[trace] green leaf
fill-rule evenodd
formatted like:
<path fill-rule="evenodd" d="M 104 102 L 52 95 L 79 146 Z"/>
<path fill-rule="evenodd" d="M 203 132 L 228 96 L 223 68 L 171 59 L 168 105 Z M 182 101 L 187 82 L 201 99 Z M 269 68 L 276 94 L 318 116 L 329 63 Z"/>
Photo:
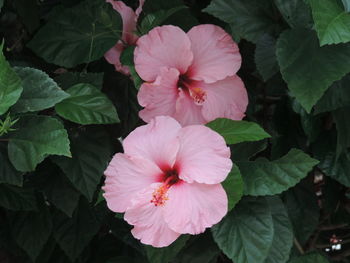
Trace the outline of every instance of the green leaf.
<path fill-rule="evenodd" d="M 320 113 L 332 111 L 342 107 L 349 106 L 350 106 L 350 91 L 349 87 L 350 83 L 350 75 L 347 75 L 339 81 L 335 82 L 325 93 L 315 106 L 315 109 L 314 114 L 318 114 Z"/>
<path fill-rule="evenodd" d="M 264 81 L 266 81 L 279 71 L 276 55 L 276 39 L 268 35 L 263 35 L 258 41 L 256 45 L 255 56 L 255 62 L 258 70 Z"/>
<path fill-rule="evenodd" d="M 344 45 L 344 44 L 321 47 L 319 47 L 318 40 L 316 34 L 312 31 L 304 29 L 294 29 L 285 31 L 281 34 L 277 42 L 277 57 L 283 78 L 287 83 L 292 96 L 296 97 L 299 103 L 305 108 L 308 113 L 332 83 L 340 79 L 350 71 L 350 68 L 347 61 L 350 59 L 350 45 Z"/>
<path fill-rule="evenodd" d="M 182 235 L 173 243 L 167 247 L 161 248 L 155 248 L 150 246 L 146 246 L 146 251 L 147 257 L 150 263 L 167 263 L 172 262 L 172 260 L 176 257 L 179 252 L 185 245 L 190 236 L 186 235 Z"/>
<path fill-rule="evenodd" d="M 45 116 L 28 115 L 26 116 L 22 116 L 15 126 L 16 130 L 10 134 L 10 140 L 8 146 L 8 154 L 11 162 L 18 171 L 33 171 L 38 163 L 44 160 L 47 155 L 62 155 L 70 157 L 71 155 L 69 148 L 69 142 L 67 132 L 64 128 L 61 122 L 53 118 Z"/>
<path fill-rule="evenodd" d="M 312 20 L 310 7 L 306 4 L 304 0 L 274 0 L 274 2 L 277 7 L 281 13 L 286 22 L 293 28 L 294 27 L 304 27 L 311 28 L 313 22 Z"/>
<path fill-rule="evenodd" d="M 97 89 L 101 90 L 103 85 L 103 81 L 104 73 L 94 73 L 88 72 L 90 73 L 78 72 L 68 72 L 55 77 L 54 79 L 61 88 L 65 90 L 77 84 L 84 83 L 90 84 L 97 88 Z"/>
<path fill-rule="evenodd" d="M 22 81 L 23 91 L 20 98 L 15 105 L 11 107 L 11 111 L 17 112 L 27 112 L 40 111 L 52 107 L 56 104 L 69 96 L 70 95 L 66 93 L 61 89 L 58 86 L 46 73 L 37 69 L 31 68 L 20 68 L 18 67 L 14 69 Z"/>
<path fill-rule="evenodd" d="M 261 195 L 273 195 L 278 194 L 297 184 L 301 179 L 307 176 L 307 175 L 318 162 L 318 161 L 312 158 L 300 150 L 296 149 L 292 149 L 284 156 L 278 160 L 268 161 L 264 159 L 260 159 L 253 161 L 242 161 L 236 162 L 241 172 L 244 183 L 244 193 L 248 195 L 258 196 Z"/>
<path fill-rule="evenodd" d="M 263 263 L 284 263 L 288 261 L 293 243 L 293 230 L 292 225 L 289 219 L 288 214 L 283 203 L 279 197 L 274 196 L 267 199 L 271 210 L 274 230 L 273 242 L 270 248 L 269 253 L 267 257 Z"/>
<path fill-rule="evenodd" d="M 255 43 L 265 34 L 274 34 L 274 32 L 279 30 L 279 26 L 274 21 L 273 15 L 271 11 L 273 10 L 272 1 L 268 0 L 267 1 L 253 0 L 213 0 L 208 7 L 202 10 L 230 24 L 234 31 L 238 33 L 241 37 L 246 39 Z"/>
<path fill-rule="evenodd" d="M 320 254 L 316 253 L 311 253 L 313 254 L 309 254 L 303 255 L 292 259 L 287 263 L 329 263 L 329 262 L 325 257 Z"/>
<path fill-rule="evenodd" d="M 295 187 L 291 188 L 283 194 L 283 198 L 291 221 L 293 226 L 295 237 L 301 245 L 305 244 L 318 225 L 319 223 L 319 209 L 317 197 L 315 193 L 314 186 L 313 182 L 305 179 Z"/>
<path fill-rule="evenodd" d="M 340 108 L 331 113 L 334 119 L 336 125 L 337 133 L 337 141 L 336 152 L 337 158 L 343 152 L 347 150 L 347 149 L 350 145 L 350 116 L 349 114 L 350 106 Z"/>
<path fill-rule="evenodd" d="M 53 215 L 54 231 L 53 230 L 54 237 L 59 245 L 69 258 L 74 262 L 95 235 L 99 229 L 99 224 L 96 215 L 87 202 L 82 199 L 81 200 L 77 210 L 74 213 L 72 218 L 70 218 L 58 211 Z"/>
<path fill-rule="evenodd" d="M 109 139 L 109 135 L 102 129 L 94 127 L 86 128 L 78 132 L 74 131 L 70 134 L 71 144 L 72 158 L 58 157 L 51 158 L 61 168 L 68 178 L 77 189 L 91 201 L 97 187 L 112 155 L 111 143 Z"/>
<path fill-rule="evenodd" d="M 350 14 L 344 11 L 344 9 L 340 0 L 309 0 L 311 7 L 316 29 L 321 46 L 326 45 L 332 44 L 345 43 L 350 41 L 350 33 L 349 29 L 350 25 Z"/>
<path fill-rule="evenodd" d="M 326 175 L 331 177 L 336 180 L 340 183 L 348 187 L 350 187 L 350 155 L 349 153 L 345 153 L 341 155 L 337 158 L 336 154 L 331 152 L 330 152 L 326 154 L 325 154 L 320 162 L 318 166 Z"/>
<path fill-rule="evenodd" d="M 4 114 L 9 108 L 11 106 L 16 103 L 20 96 L 23 90 L 20 79 L 15 72 L 10 66 L 5 57 L 2 51 L 3 47 L 3 43 L 0 46 L 0 104 L 0 115 Z"/>
<path fill-rule="evenodd" d="M 3 7 L 4 1 L 5 0 L 0 0 L 0 12 L 2 7 Z"/>
<path fill-rule="evenodd" d="M 57 104 L 55 107 L 57 113 L 62 117 L 73 122 L 80 124 L 108 124 L 120 122 L 115 108 L 113 104 L 106 95 L 92 85 L 82 83 L 84 84 L 77 84 L 70 88 L 65 91 L 70 95 L 70 97 Z"/>
<path fill-rule="evenodd" d="M 242 142 L 253 141 L 258 141 L 270 137 L 270 135 L 263 130 L 258 124 L 252 122 L 244 121 L 237 121 L 223 118 L 219 118 L 212 121 L 205 125 L 217 132 L 222 136 L 223 136 L 227 144 L 234 144 Z"/>
<path fill-rule="evenodd" d="M 187 8 L 186 6 L 182 5 L 167 9 L 162 9 L 157 11 L 153 13 L 148 14 L 142 19 L 139 30 L 141 35 L 147 34 L 149 31 L 155 27 L 162 25 L 163 22 L 168 18 L 174 14 L 179 11 Z"/>
<path fill-rule="evenodd" d="M 265 198 L 252 198 L 250 197 L 242 199 L 240 203 L 230 212 L 226 216 L 219 224 L 215 225 L 212 229 L 213 236 L 220 249 L 231 259 L 236 263 L 259 263 L 264 262 L 268 254 L 273 241 L 274 231 L 273 219 L 271 213 L 269 204 Z"/>
<path fill-rule="evenodd" d="M 228 175 L 224 182 L 222 184 L 227 194 L 228 198 L 228 211 L 232 210 L 239 201 L 243 195 L 243 188 L 244 186 L 242 177 L 238 168 L 234 163 L 231 171 Z"/>
<path fill-rule="evenodd" d="M 346 12 L 350 12 L 350 0 L 342 0 L 343 5 Z"/>
<path fill-rule="evenodd" d="M 120 60 L 123 65 L 128 66 L 130 73 L 131 76 L 135 87 L 138 91 L 143 81 L 142 80 L 136 71 L 134 64 L 134 54 L 135 46 L 129 46 L 123 51 L 120 57 Z"/>
<path fill-rule="evenodd" d="M 40 212 L 20 212 L 14 215 L 12 220 L 12 224 L 11 228 L 13 237 L 16 241 L 19 246 L 29 255 L 34 263 L 40 253 L 43 249 L 51 234 L 52 227 L 52 223 L 49 211 L 45 204 L 45 206 L 41 207 Z"/>
<path fill-rule="evenodd" d="M 88 63 L 102 57 L 109 49 L 115 45 L 120 38 L 122 29 L 122 21 L 119 13 L 114 10 L 110 4 L 104 1 L 94 0 L 86 0 L 71 8 L 67 8 L 60 12 L 56 15 L 51 17 L 47 24 L 41 28 L 28 45 L 36 54 L 44 59 L 48 62 L 61 66 L 70 68 L 82 63 Z"/>
<path fill-rule="evenodd" d="M 0 144 L 0 183 L 4 183 L 12 185 L 21 186 L 22 186 L 23 180 L 22 173 L 17 171 L 13 166 L 10 161 L 8 157 L 7 148 L 4 144 Z"/>
<path fill-rule="evenodd" d="M 245 142 L 236 144 L 230 147 L 231 149 L 231 158 L 233 162 L 245 160 L 249 160 L 250 158 L 254 156 L 258 153 L 266 149 L 267 147 L 267 141 L 266 139 L 264 140 L 257 141 L 251 142 Z"/>
<path fill-rule="evenodd" d="M 21 211 L 30 211 L 37 210 L 36 200 L 35 195 L 32 189 L 25 188 L 13 186 L 2 184 L 0 184 L 0 206 L 10 210 Z"/>

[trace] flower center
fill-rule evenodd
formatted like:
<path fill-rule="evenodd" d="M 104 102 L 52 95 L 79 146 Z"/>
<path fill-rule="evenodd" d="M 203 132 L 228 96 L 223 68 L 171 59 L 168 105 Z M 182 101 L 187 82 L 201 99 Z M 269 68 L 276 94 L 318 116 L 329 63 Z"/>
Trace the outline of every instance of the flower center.
<path fill-rule="evenodd" d="M 192 80 L 185 75 L 180 75 L 179 78 L 177 85 L 179 88 L 183 90 L 186 94 L 190 96 L 197 105 L 202 105 L 204 101 L 205 101 L 207 96 L 205 91 L 199 86 L 200 82 L 193 80 Z"/>
<path fill-rule="evenodd" d="M 165 171 L 163 175 L 162 185 L 155 190 L 152 195 L 152 198 L 150 202 L 154 204 L 156 206 L 163 206 L 168 199 L 169 199 L 167 193 L 167 192 L 171 186 L 181 182 L 181 180 L 178 175 L 178 173 L 176 169 L 171 169 L 166 171 Z"/>

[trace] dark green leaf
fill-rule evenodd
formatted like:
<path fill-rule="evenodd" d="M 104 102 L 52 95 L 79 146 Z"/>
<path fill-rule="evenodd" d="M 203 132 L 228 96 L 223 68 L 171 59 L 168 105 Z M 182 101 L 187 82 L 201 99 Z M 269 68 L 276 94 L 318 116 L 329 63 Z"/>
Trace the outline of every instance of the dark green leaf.
<path fill-rule="evenodd" d="M 30 257 L 34 262 L 44 247 L 49 238 L 51 234 L 52 227 L 52 223 L 49 211 L 47 207 L 41 207 L 40 212 L 26 212 L 18 213 L 13 216 L 12 229 L 12 234 L 17 243 Z"/>
<path fill-rule="evenodd" d="M 20 118 L 15 127 L 17 130 L 10 134 L 10 141 L 8 145 L 8 152 L 9 158 L 16 169 L 20 171 L 33 171 L 38 163 L 44 160 L 47 155 L 61 155 L 70 157 L 71 155 L 69 147 L 69 142 L 68 135 L 61 122 L 53 118 L 45 116 L 27 115 Z"/>
<path fill-rule="evenodd" d="M 13 0 L 14 4 L 15 4 L 16 10 L 19 15 L 20 16 L 24 26 L 28 29 L 29 32 L 32 33 L 40 26 L 40 16 L 38 2 L 35 0 Z"/>
<path fill-rule="evenodd" d="M 278 65 L 276 57 L 276 39 L 268 35 L 263 35 L 258 41 L 256 45 L 255 56 L 255 62 L 258 70 L 264 81 L 266 81 L 279 71 Z"/>
<path fill-rule="evenodd" d="M 23 91 L 20 98 L 15 105 L 11 107 L 11 111 L 18 112 L 30 112 L 43 110 L 52 107 L 56 104 L 69 96 L 70 95 L 66 93 L 61 89 L 58 86 L 45 72 L 32 68 L 18 68 L 18 67 L 14 69 L 22 81 Z"/>
<path fill-rule="evenodd" d="M 239 143 L 231 146 L 231 157 L 234 162 L 237 161 L 248 160 L 252 157 L 256 155 L 258 153 L 266 149 L 267 145 L 267 140 L 259 140 L 261 141 Z"/>
<path fill-rule="evenodd" d="M 12 185 L 21 186 L 22 186 L 23 180 L 22 173 L 17 171 L 13 166 L 10 161 L 8 157 L 8 153 L 6 145 L 0 144 L 0 183 L 4 183 Z"/>
<path fill-rule="evenodd" d="M 242 161 L 236 162 L 241 172 L 244 183 L 244 193 L 250 195 L 256 196 L 263 195 L 273 195 L 278 194 L 297 184 L 301 179 L 307 176 L 307 175 L 318 162 L 318 161 L 312 158 L 300 150 L 292 149 L 288 154 L 277 160 L 271 161 L 263 160 L 259 159 L 255 161 Z"/>
<path fill-rule="evenodd" d="M 293 230 L 292 225 L 289 219 L 288 214 L 283 203 L 279 197 L 274 196 L 267 199 L 271 210 L 273 222 L 274 230 L 274 235 L 272 244 L 270 248 L 268 256 L 264 262 L 265 263 L 284 263 L 288 261 L 293 243 Z"/>
<path fill-rule="evenodd" d="M 179 252 L 185 245 L 189 237 L 188 235 L 182 235 L 173 243 L 170 246 L 162 248 L 156 248 L 149 246 L 146 247 L 146 252 L 148 259 L 150 263 L 167 263 L 172 262 L 172 260 L 176 257 Z"/>
<path fill-rule="evenodd" d="M 243 188 L 244 186 L 242 177 L 238 168 L 235 164 L 234 164 L 232 169 L 225 180 L 222 184 L 227 194 L 228 198 L 228 209 L 229 211 L 238 203 L 241 198 L 243 194 Z"/>
<path fill-rule="evenodd" d="M 343 5 L 340 0 L 309 0 L 311 7 L 316 29 L 321 46 L 326 45 L 332 44 L 345 43 L 350 41 L 350 33 L 349 29 L 350 25 L 350 14 L 344 11 Z"/>
<path fill-rule="evenodd" d="M 274 231 L 273 219 L 271 213 L 269 204 L 265 198 L 249 198 L 251 197 L 242 199 L 240 203 L 218 224 L 213 227 L 212 230 L 213 236 L 220 249 L 231 259 L 236 263 L 259 263 L 264 262 L 268 254 L 273 241 Z"/>
<path fill-rule="evenodd" d="M 269 0 L 264 1 L 256 0 L 213 0 L 208 7 L 202 10 L 228 23 L 241 37 L 246 39 L 255 43 L 265 34 L 272 34 L 279 29 L 277 24 L 273 21 L 273 14 L 271 14 L 272 6 L 272 2 Z"/>
<path fill-rule="evenodd" d="M 277 7 L 288 24 L 292 27 L 305 27 L 309 28 L 312 26 L 313 22 L 312 20 L 310 7 L 306 4 L 304 0 L 274 0 L 275 3 Z"/>
<path fill-rule="evenodd" d="M 84 130 L 70 133 L 71 143 L 72 158 L 58 157 L 54 157 L 53 159 L 64 172 L 68 178 L 77 189 L 91 201 L 97 186 L 110 159 L 112 152 L 111 147 L 112 143 L 110 142 L 109 137 L 103 129 L 93 128 L 85 128 Z"/>
<path fill-rule="evenodd" d="M 350 60 L 350 45 L 341 44 L 336 46 L 335 45 L 322 47 L 319 47 L 318 40 L 316 34 L 312 31 L 304 29 L 292 29 L 281 34 L 277 42 L 277 57 L 283 78 L 287 83 L 292 96 L 296 97 L 299 103 L 305 108 L 308 113 L 332 83 L 340 79 L 350 71 L 350 68 L 347 61 Z"/>
<path fill-rule="evenodd" d="M 113 104 L 106 95 L 92 85 L 82 83 L 84 84 L 77 84 L 70 88 L 65 91 L 71 96 L 58 104 L 55 107 L 57 113 L 62 117 L 73 122 L 80 124 L 109 124 L 119 122 L 118 115 L 115 108 Z"/>
<path fill-rule="evenodd" d="M 236 121 L 229 119 L 219 118 L 215 120 L 210 122 L 205 125 L 217 132 L 222 136 L 223 136 L 227 144 L 234 144 L 242 142 L 251 141 L 258 141 L 270 137 L 270 135 L 263 130 L 258 124 L 252 122 L 244 121 Z"/>
<path fill-rule="evenodd" d="M 103 81 L 104 73 L 94 73 L 88 72 L 90 73 L 76 72 L 68 72 L 55 77 L 54 79 L 61 88 L 65 90 L 77 84 L 84 83 L 90 84 L 101 90 L 103 85 Z"/>
<path fill-rule="evenodd" d="M 129 46 L 123 51 L 121 55 L 120 60 L 123 65 L 128 66 L 130 73 L 136 89 L 139 90 L 140 87 L 143 81 L 137 73 L 135 69 L 134 62 L 134 53 L 135 47 L 133 46 Z"/>
<path fill-rule="evenodd" d="M 72 218 L 70 218 L 58 211 L 53 215 L 54 229 L 53 233 L 56 240 L 59 245 L 69 258 L 73 261 L 80 255 L 83 250 L 88 244 L 99 229 L 99 224 L 94 211 L 90 208 L 88 203 L 82 199 L 79 204 L 78 209 L 74 213 Z"/>
<path fill-rule="evenodd" d="M 350 110 L 350 106 L 342 108 L 340 108 L 334 111 L 332 115 L 334 119 L 336 125 L 337 133 L 337 145 L 336 149 L 337 157 L 350 146 L 350 135 L 349 137 L 350 131 L 350 116 L 349 114 Z"/>
<path fill-rule="evenodd" d="M 37 55 L 43 58 L 48 62 L 61 66 L 70 68 L 82 63 L 88 63 L 102 57 L 109 49 L 115 45 L 120 38 L 122 27 L 122 21 L 119 13 L 114 10 L 110 4 L 104 1 L 92 0 L 87 0 L 82 2 L 78 5 L 71 8 L 67 8 L 51 18 L 45 26 L 41 28 L 28 45 Z"/>
<path fill-rule="evenodd" d="M 310 254 L 302 255 L 302 256 L 291 259 L 288 263 L 329 263 L 329 262 L 325 257 L 320 254 L 316 253 L 314 253 Z"/>
<path fill-rule="evenodd" d="M 349 106 L 350 106 L 350 75 L 347 75 L 339 81 L 335 82 L 325 93 L 315 106 L 315 109 L 314 114 L 318 114 L 321 113 L 335 110 L 342 107 Z"/>
<path fill-rule="evenodd" d="M 350 12 L 350 0 L 342 0 L 343 5 L 346 12 Z"/>
<path fill-rule="evenodd" d="M 0 12 L 2 7 L 3 7 L 4 1 L 5 0 L 0 0 Z"/>
<path fill-rule="evenodd" d="M 3 43 L 0 46 L 0 104 L 0 115 L 4 114 L 9 108 L 11 106 L 16 103 L 20 96 L 23 90 L 20 79 L 15 72 L 10 66 L 5 57 L 2 51 L 3 47 Z"/>
<path fill-rule="evenodd" d="M 314 184 L 310 181 L 306 181 L 304 180 L 295 187 L 290 189 L 283 194 L 284 198 L 289 217 L 292 223 L 295 237 L 301 245 L 304 245 L 314 231 L 318 225 L 319 219 L 319 208 L 314 188 Z"/>
<path fill-rule="evenodd" d="M 13 186 L 2 184 L 0 184 L 0 206 L 10 210 L 21 211 L 30 211 L 37 210 L 36 199 L 34 193 L 32 189 L 24 188 Z"/>

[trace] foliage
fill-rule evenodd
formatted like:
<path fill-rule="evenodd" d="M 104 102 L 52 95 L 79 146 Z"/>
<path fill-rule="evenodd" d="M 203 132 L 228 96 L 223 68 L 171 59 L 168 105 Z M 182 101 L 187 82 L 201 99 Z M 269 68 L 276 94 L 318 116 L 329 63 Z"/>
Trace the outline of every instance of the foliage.
<path fill-rule="evenodd" d="M 196 24 L 216 24 L 225 29 L 238 43 L 242 59 L 242 66 L 238 74 L 245 84 L 250 98 L 245 120 L 237 121 L 220 118 L 208 123 L 208 127 L 221 134 L 229 145 L 234 166 L 223 184 L 229 199 L 229 212 L 222 221 L 204 233 L 196 236 L 184 235 L 167 248 L 155 248 L 144 245 L 131 236 L 131 228 L 122 218 L 109 210 L 102 195 L 103 173 L 114 153 L 123 152 L 120 141 L 142 122 L 138 116 L 137 93 L 142 82 L 135 69 L 133 53 L 135 46 L 127 46 L 121 56 L 121 63 L 129 68 L 131 77 L 122 75 L 103 58 L 104 54 L 122 38 L 122 18 L 110 5 L 102 0 L 14 0 L 0 0 L 0 77 L 0 262 L 38 262 L 115 263 L 119 262 L 182 263 L 266 263 L 349 262 L 350 186 L 350 0 L 181 0 L 171 1 L 147 0 L 139 18 L 135 34 L 142 36 L 158 25 L 173 24 L 187 31 Z M 138 0 L 124 0 L 126 4 L 134 8 L 138 7 Z M 334 243 L 341 244 L 341 250 L 334 250 Z"/>

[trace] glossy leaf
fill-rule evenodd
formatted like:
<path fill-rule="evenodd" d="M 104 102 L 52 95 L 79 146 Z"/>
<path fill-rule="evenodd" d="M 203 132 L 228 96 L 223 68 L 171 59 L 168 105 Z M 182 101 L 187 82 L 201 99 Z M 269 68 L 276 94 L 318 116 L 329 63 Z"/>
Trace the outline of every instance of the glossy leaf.
<path fill-rule="evenodd" d="M 8 157 L 7 149 L 4 145 L 0 144 L 0 183 L 4 183 L 12 185 L 21 186 L 22 186 L 23 180 L 22 173 L 16 170 L 11 163 Z"/>
<path fill-rule="evenodd" d="M 278 9 L 281 13 L 283 17 L 286 21 L 291 27 L 302 27 L 311 28 L 313 22 L 312 20 L 310 7 L 306 4 L 304 0 L 274 0 L 274 2 Z"/>
<path fill-rule="evenodd" d="M 232 169 L 225 180 L 222 184 L 227 194 L 228 198 L 228 210 L 230 211 L 240 200 L 243 195 L 243 190 L 244 186 L 242 177 L 238 168 L 235 164 L 234 164 Z"/>
<path fill-rule="evenodd" d="M 255 62 L 258 70 L 264 81 L 265 81 L 272 77 L 273 75 L 277 73 L 279 69 L 276 57 L 276 40 L 272 37 L 268 35 L 263 35 L 258 41 L 256 45 L 255 56 Z"/>
<path fill-rule="evenodd" d="M 69 145 L 69 141 L 67 132 L 64 128 L 62 123 L 56 119 L 45 116 L 28 115 L 20 118 L 15 127 L 16 131 L 12 132 L 10 136 L 10 141 L 8 145 L 8 154 L 11 162 L 17 170 L 25 172 L 26 171 L 33 171 L 38 163 L 44 160 L 47 155 L 61 155 L 70 157 L 71 155 Z"/>

